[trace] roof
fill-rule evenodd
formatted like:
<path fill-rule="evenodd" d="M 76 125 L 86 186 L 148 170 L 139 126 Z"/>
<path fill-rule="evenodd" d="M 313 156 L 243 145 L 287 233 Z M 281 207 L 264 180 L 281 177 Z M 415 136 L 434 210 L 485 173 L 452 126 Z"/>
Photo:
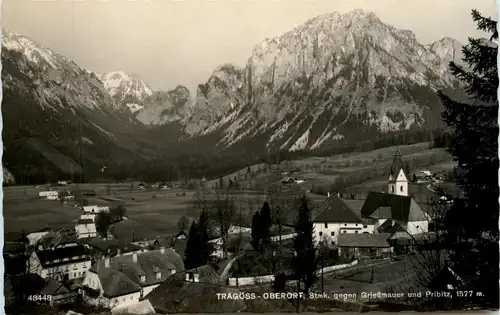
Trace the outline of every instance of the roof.
<path fill-rule="evenodd" d="M 319 210 L 319 214 L 314 218 L 313 222 L 324 222 L 328 223 L 335 222 L 358 223 L 362 223 L 361 217 L 356 214 L 341 198 L 336 195 L 334 195 L 325 200 Z"/>
<path fill-rule="evenodd" d="M 82 225 L 89 224 L 93 224 L 94 222 L 94 220 L 90 219 L 79 219 L 78 221 L 77 219 L 77 224 Z"/>
<path fill-rule="evenodd" d="M 339 234 L 337 242 L 339 247 L 360 247 L 383 248 L 387 248 L 391 246 L 387 241 L 391 234 L 387 233 L 383 233 L 367 234 L 368 233 L 356 234 Z"/>
<path fill-rule="evenodd" d="M 126 305 L 121 304 L 111 309 L 111 314 L 145 314 L 143 315 L 150 314 L 155 314 L 154 308 L 153 307 L 149 301 L 150 300 L 144 300 L 142 301 L 130 304 L 124 304 Z"/>
<path fill-rule="evenodd" d="M 41 264 L 44 268 L 67 264 L 82 261 L 86 261 L 90 259 L 87 249 L 81 245 L 75 245 L 77 246 L 62 247 L 53 249 L 39 250 L 36 251 L 36 254 Z M 64 258 L 68 258 L 70 260 L 63 261 Z M 60 260 L 57 262 L 53 261 Z"/>
<path fill-rule="evenodd" d="M 404 174 L 404 166 L 401 155 L 399 151 L 399 149 L 398 148 L 394 156 L 392 164 L 389 171 L 389 176 L 395 179 L 398 175 L 401 169 L 402 170 Z M 406 172 L 405 175 L 406 176 L 407 176 Z"/>
<path fill-rule="evenodd" d="M 57 232 L 50 232 L 42 237 L 39 242 L 39 244 L 43 246 L 43 248 L 57 247 L 58 246 L 67 244 L 76 243 L 78 238 L 76 234 L 74 232 L 72 233 L 59 232 L 61 231 Z"/>
<path fill-rule="evenodd" d="M 427 220 L 425 214 L 415 201 L 410 196 L 403 196 L 386 193 L 374 192 L 370 192 L 361 210 L 361 214 L 363 218 L 384 219 L 391 218 L 400 222 L 421 221 Z M 388 215 L 390 210 L 390 216 Z"/>
<path fill-rule="evenodd" d="M 245 304 L 243 300 L 235 299 L 217 299 L 216 293 L 238 293 L 242 292 L 238 289 L 211 283 L 195 282 L 188 282 L 172 277 L 161 284 L 144 298 L 149 300 L 157 312 L 168 313 L 199 313 L 201 309 L 205 312 L 215 312 L 219 313 L 234 312 L 238 312 L 244 308 Z"/>
<path fill-rule="evenodd" d="M 187 244 L 187 240 L 185 239 L 176 239 L 172 248 L 172 249 L 180 255 L 183 260 L 185 257 L 185 251 Z"/>
<path fill-rule="evenodd" d="M 104 254 L 109 252 L 110 255 L 115 255 L 119 249 L 123 253 L 138 251 L 142 248 L 140 246 L 130 243 L 125 242 L 118 239 L 113 239 L 105 240 L 99 237 L 90 238 L 86 243 L 94 249 Z"/>
<path fill-rule="evenodd" d="M 220 283 L 220 277 L 218 272 L 214 266 L 207 264 L 208 265 L 199 266 L 199 267 L 186 270 L 180 273 L 176 273 L 173 277 L 178 280 L 185 280 L 185 275 L 191 273 L 200 275 L 199 276 L 199 282 L 218 284 L 216 283 Z"/>
<path fill-rule="evenodd" d="M 395 221 L 390 218 L 389 218 L 381 225 L 376 230 L 380 233 L 388 233 L 392 234 L 398 232 L 405 232 L 406 234 L 406 228 L 401 225 L 398 221 Z"/>
<path fill-rule="evenodd" d="M 159 250 L 117 256 L 110 258 L 110 267 L 106 268 L 104 259 L 99 261 L 91 267 L 89 271 L 97 274 L 100 280 L 105 296 L 110 297 L 115 297 L 141 290 L 141 287 L 156 284 L 165 281 L 171 274 L 173 270 L 179 272 L 184 270 L 184 265 L 181 257 L 171 249 L 165 249 L 164 254 Z M 137 262 L 133 261 L 133 255 L 137 255 Z M 161 277 L 157 279 L 157 272 L 161 272 Z M 145 281 L 141 283 L 141 276 L 145 276 Z"/>
<path fill-rule="evenodd" d="M 61 283 L 53 279 L 47 279 L 45 287 L 44 286 L 42 290 L 39 291 L 40 294 L 53 296 L 67 294 L 71 292 L 67 288 Z"/>

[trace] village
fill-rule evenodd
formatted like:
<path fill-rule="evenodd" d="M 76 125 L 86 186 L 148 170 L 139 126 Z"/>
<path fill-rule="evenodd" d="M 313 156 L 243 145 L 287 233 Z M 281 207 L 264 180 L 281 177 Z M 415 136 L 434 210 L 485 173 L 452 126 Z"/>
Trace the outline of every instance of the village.
<path fill-rule="evenodd" d="M 98 199 L 99 193 L 91 189 L 69 190 L 67 182 L 58 182 L 58 189 L 39 191 L 38 198 L 62 203 L 66 206 L 76 208 L 81 213 L 73 228 L 60 229 L 49 227 L 35 231 L 12 233 L 6 240 L 4 255 L 6 262 L 5 294 L 7 307 L 21 303 L 35 307 L 60 307 L 71 310 L 106 309 L 134 314 L 206 311 L 210 308 L 231 312 L 265 310 L 295 310 L 294 298 L 268 299 L 270 292 L 297 292 L 297 283 L 292 266 L 297 253 L 293 246 L 297 235 L 297 202 L 279 203 L 269 196 L 249 220 L 240 217 L 234 208 L 231 216 L 223 215 L 228 208 L 228 197 L 215 180 L 213 187 L 204 186 L 207 181 L 203 178 L 191 219 L 184 216 L 177 223 L 177 231 L 168 235 L 156 235 L 145 227 L 138 226 L 134 216 L 117 198 L 109 195 Z M 386 177 L 386 189 L 369 191 L 364 199 L 348 198 L 339 192 L 328 192 L 326 198 L 312 200 L 311 222 L 313 227 L 314 247 L 318 249 L 316 279 L 309 292 L 328 298 L 310 300 L 303 304 L 312 309 L 317 308 L 349 310 L 363 308 L 375 309 L 389 300 L 360 294 L 364 292 L 423 292 L 437 275 L 447 274 L 446 281 L 435 284 L 439 289 L 451 291 L 459 279 L 447 263 L 446 253 L 438 243 L 444 210 L 451 201 L 450 196 L 437 192 L 432 184 L 444 180 L 443 175 L 424 171 L 406 174 L 402 155 L 396 150 Z M 190 230 L 204 220 L 201 213 L 215 203 L 215 215 L 209 214 L 211 251 L 203 262 L 190 260 L 189 237 L 200 237 Z M 422 206 L 410 195 L 411 185 L 420 184 L 436 196 L 434 207 Z M 280 173 L 282 186 L 295 185 L 298 192 L 305 180 L 300 179 L 300 168 Z M 139 191 L 155 190 L 156 194 L 176 189 L 171 183 L 139 184 L 132 188 Z M 259 234 L 264 221 L 253 223 L 256 217 L 263 218 L 268 215 L 267 250 L 261 250 Z M 220 299 L 223 294 L 253 294 L 254 299 Z M 408 305 L 419 301 L 399 298 L 391 302 L 399 305 Z M 438 264 L 428 265 L 438 255 Z M 354 298 L 332 298 L 337 297 L 354 296 Z"/>

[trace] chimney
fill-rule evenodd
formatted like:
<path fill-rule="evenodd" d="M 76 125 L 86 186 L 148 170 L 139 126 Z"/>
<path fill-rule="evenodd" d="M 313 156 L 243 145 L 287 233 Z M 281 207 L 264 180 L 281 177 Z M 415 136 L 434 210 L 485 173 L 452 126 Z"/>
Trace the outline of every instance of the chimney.
<path fill-rule="evenodd" d="M 328 192 L 327 195 L 328 199 L 330 196 L 330 192 Z"/>
<path fill-rule="evenodd" d="M 160 249 L 161 254 L 164 254 L 165 252 L 165 248 L 163 245 Z"/>
<path fill-rule="evenodd" d="M 340 197 L 340 192 L 338 192 L 337 195 L 337 197 L 341 198 Z"/>
<path fill-rule="evenodd" d="M 132 255 L 133 261 L 136 262 L 137 262 L 137 254 L 135 251 Z"/>
<path fill-rule="evenodd" d="M 171 271 L 171 275 L 177 274 L 176 273 L 176 269 L 172 269 Z"/>
<path fill-rule="evenodd" d="M 200 274 L 196 273 L 192 276 L 194 276 L 194 282 L 199 282 L 199 275 Z"/>
<path fill-rule="evenodd" d="M 190 280 L 190 275 L 191 274 L 187 273 L 185 275 L 185 281 L 189 282 Z"/>
<path fill-rule="evenodd" d="M 111 267 L 110 266 L 110 258 L 108 257 L 106 257 L 104 261 L 106 269 L 107 268 Z"/>

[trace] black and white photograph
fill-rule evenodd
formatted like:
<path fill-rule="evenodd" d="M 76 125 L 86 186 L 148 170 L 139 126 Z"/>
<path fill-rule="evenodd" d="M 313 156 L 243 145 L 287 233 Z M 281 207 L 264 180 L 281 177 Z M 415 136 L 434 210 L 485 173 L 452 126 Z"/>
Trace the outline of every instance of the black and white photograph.
<path fill-rule="evenodd" d="M 499 310 L 499 261 L 498 56 L 497 1 L 489 0 L 0 0 L 3 212 L 3 304 L 5 314 L 120 315 L 235 313 L 303 313 L 460 312 L 464 314 Z"/>

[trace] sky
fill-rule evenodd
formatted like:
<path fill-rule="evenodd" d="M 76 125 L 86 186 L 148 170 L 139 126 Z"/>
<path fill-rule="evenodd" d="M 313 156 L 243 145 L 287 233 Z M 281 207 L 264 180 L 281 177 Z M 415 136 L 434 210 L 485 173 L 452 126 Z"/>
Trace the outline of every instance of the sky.
<path fill-rule="evenodd" d="M 100 73 L 121 70 L 135 74 L 153 89 L 168 90 L 179 84 L 187 86 L 192 92 L 197 85 L 206 81 L 217 66 L 226 63 L 232 63 L 242 67 L 251 55 L 253 47 L 265 39 L 281 35 L 311 18 L 323 14 L 337 11 L 343 13 L 359 8 L 374 12 L 384 22 L 398 28 L 413 30 L 420 43 L 427 44 L 448 36 L 466 44 L 468 36 L 482 35 L 471 20 L 470 11 L 475 8 L 485 15 L 497 19 L 496 0 L 285 0 L 3 0 L 0 24 L 5 28 L 24 35 L 47 47 L 73 60 L 82 67 Z"/>

